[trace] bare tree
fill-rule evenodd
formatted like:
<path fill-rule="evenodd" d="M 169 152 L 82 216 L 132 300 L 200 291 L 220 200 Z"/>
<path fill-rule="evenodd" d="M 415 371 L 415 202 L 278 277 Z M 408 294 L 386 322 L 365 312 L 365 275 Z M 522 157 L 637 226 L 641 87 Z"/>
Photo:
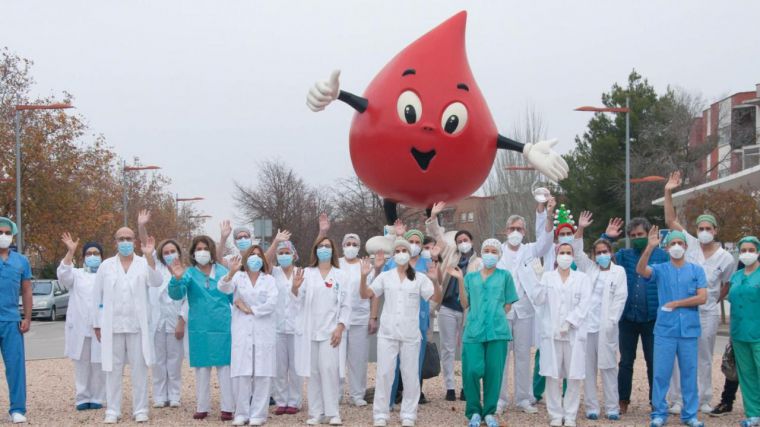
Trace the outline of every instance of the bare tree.
<path fill-rule="evenodd" d="M 370 237 L 381 234 L 385 221 L 382 199 L 365 185 L 361 181 L 356 175 L 352 177 L 339 179 L 334 187 L 332 203 L 333 209 L 335 215 L 331 232 L 336 238 L 340 238 L 347 233 L 356 233 L 365 241 Z"/>

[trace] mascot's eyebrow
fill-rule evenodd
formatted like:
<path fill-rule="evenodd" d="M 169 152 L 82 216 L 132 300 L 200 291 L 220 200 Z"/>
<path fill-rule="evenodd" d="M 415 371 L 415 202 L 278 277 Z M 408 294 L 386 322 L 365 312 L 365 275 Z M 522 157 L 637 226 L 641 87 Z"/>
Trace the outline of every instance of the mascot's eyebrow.
<path fill-rule="evenodd" d="M 470 92 L 469 91 L 469 86 L 464 83 L 459 83 L 457 86 L 457 88 L 462 90 Z"/>
<path fill-rule="evenodd" d="M 416 75 L 416 70 L 411 68 L 408 69 L 407 69 L 402 73 L 402 77 L 409 75 Z"/>

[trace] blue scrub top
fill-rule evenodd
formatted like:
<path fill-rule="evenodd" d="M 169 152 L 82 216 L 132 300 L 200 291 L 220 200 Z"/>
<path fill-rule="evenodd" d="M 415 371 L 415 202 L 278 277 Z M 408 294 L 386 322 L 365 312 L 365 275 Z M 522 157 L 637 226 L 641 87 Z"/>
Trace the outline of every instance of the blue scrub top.
<path fill-rule="evenodd" d="M 658 295 L 658 313 L 654 331 L 655 335 L 666 337 L 685 338 L 694 338 L 699 337 L 701 333 L 700 320 L 698 306 L 677 308 L 669 312 L 661 310 L 663 306 L 670 302 L 695 296 L 698 289 L 706 287 L 706 278 L 703 268 L 699 265 L 687 262 L 680 268 L 675 267 L 672 262 L 651 265 L 652 273 L 651 279 L 657 283 Z"/>
<path fill-rule="evenodd" d="M 422 334 L 425 335 L 429 329 L 430 323 L 430 302 L 420 298 L 419 315 L 419 327 Z M 415 265 L 415 271 L 424 274 L 428 274 L 430 259 L 425 259 L 420 257 Z M 387 271 L 396 267 L 396 263 L 391 257 L 383 267 L 383 271 Z"/>
<path fill-rule="evenodd" d="M 22 281 L 31 279 L 32 277 L 30 265 L 28 259 L 24 256 L 14 251 L 9 251 L 7 260 L 0 259 L 0 291 L 0 321 L 19 322 L 21 318 L 19 311 L 19 296 Z"/>

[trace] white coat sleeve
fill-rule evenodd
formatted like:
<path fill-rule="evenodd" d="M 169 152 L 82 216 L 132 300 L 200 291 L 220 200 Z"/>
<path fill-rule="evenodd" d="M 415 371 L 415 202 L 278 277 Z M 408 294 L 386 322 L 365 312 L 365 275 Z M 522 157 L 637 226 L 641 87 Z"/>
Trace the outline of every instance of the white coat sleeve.
<path fill-rule="evenodd" d="M 228 295 L 233 293 L 235 289 L 235 284 L 237 277 L 238 272 L 234 274 L 230 281 L 227 281 L 227 275 L 225 274 L 217 283 L 217 289 L 221 292 Z"/>
<path fill-rule="evenodd" d="M 347 286 L 344 286 L 341 290 L 339 313 L 338 314 L 338 323 L 342 323 L 346 328 L 348 327 L 352 309 L 351 302 L 352 299 L 349 294 L 349 290 Z M 347 281 L 344 277 L 343 283 L 347 283 Z"/>
<path fill-rule="evenodd" d="M 93 328 L 100 328 L 102 324 L 103 320 L 103 284 L 106 274 L 105 269 L 101 266 L 96 273 L 94 290 L 95 290 L 93 301 Z"/>
<path fill-rule="evenodd" d="M 533 294 L 533 301 L 534 305 L 543 305 L 546 303 L 549 284 L 548 285 L 549 275 L 548 274 L 544 274 L 541 279 Z"/>
<path fill-rule="evenodd" d="M 584 251 L 584 243 L 582 238 L 575 238 L 572 244 L 574 256 L 574 260 L 576 264 L 579 271 L 586 273 L 590 273 L 594 266 L 594 262 L 590 258 Z"/>
<path fill-rule="evenodd" d="M 609 314 L 609 321 L 613 324 L 617 324 L 622 316 L 627 298 L 628 294 L 628 289 L 625 271 L 620 267 L 619 267 L 622 271 L 616 276 L 615 291 L 613 298 L 610 304 L 608 312 Z"/>
<path fill-rule="evenodd" d="M 66 289 L 71 290 L 75 286 L 74 273 L 74 267 L 73 263 L 68 265 L 64 264 L 62 260 L 57 269 L 57 277 L 60 285 Z"/>
<path fill-rule="evenodd" d="M 159 269 L 158 264 L 154 264 L 156 268 L 152 268 L 146 263 L 145 267 L 148 272 L 148 285 L 151 287 L 159 287 L 163 285 L 164 279 Z"/>
<path fill-rule="evenodd" d="M 542 212 L 536 212 L 536 223 L 543 222 L 544 228 L 540 230 L 537 229 L 536 242 L 531 245 L 532 255 L 535 258 L 542 257 L 552 249 L 553 239 L 553 234 L 550 230 L 548 233 L 545 229 L 547 218 L 546 210 Z"/>
<path fill-rule="evenodd" d="M 586 317 L 591 304 L 592 290 L 592 285 L 588 276 L 583 273 L 578 273 L 582 275 L 582 283 L 580 287 L 580 298 L 579 302 L 568 315 L 566 320 L 575 327 L 578 328 Z"/>
<path fill-rule="evenodd" d="M 279 291 L 273 277 L 268 275 L 265 281 L 267 290 L 266 295 L 266 299 L 262 300 L 256 299 L 251 307 L 254 317 L 261 317 L 273 314 L 276 311 Z"/>

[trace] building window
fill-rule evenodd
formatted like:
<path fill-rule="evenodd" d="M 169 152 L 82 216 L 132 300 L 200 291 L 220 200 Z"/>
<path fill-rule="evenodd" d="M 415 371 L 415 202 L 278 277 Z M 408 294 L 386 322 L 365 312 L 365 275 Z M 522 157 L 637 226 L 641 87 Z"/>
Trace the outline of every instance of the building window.
<path fill-rule="evenodd" d="M 731 173 L 731 149 L 730 145 L 722 145 L 718 147 L 718 177 L 721 178 L 727 176 Z"/>
<path fill-rule="evenodd" d="M 466 212 L 462 212 L 460 216 L 460 222 L 465 223 L 463 222 L 467 222 L 467 214 Z"/>
<path fill-rule="evenodd" d="M 474 212 L 469 212 L 467 215 L 468 222 L 474 222 Z"/>

